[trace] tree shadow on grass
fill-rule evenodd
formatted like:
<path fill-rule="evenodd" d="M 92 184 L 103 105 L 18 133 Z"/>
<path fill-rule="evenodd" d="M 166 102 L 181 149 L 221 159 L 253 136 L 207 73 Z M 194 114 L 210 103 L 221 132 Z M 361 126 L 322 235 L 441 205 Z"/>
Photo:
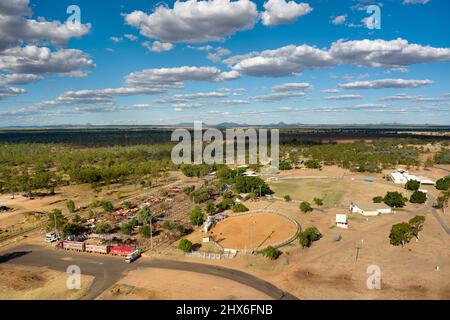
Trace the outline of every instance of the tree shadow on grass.
<path fill-rule="evenodd" d="M 4 263 L 14 259 L 18 258 L 27 254 L 31 253 L 31 251 L 16 251 L 18 252 L 5 253 L 7 254 L 0 255 L 0 263 Z"/>

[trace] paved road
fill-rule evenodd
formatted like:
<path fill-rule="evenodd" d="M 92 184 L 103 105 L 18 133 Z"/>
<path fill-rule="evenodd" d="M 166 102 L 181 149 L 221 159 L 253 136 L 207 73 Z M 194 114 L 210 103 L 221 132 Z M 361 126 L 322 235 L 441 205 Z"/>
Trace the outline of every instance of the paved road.
<path fill-rule="evenodd" d="M 125 271 L 134 270 L 138 268 L 159 268 L 194 272 L 211 275 L 232 280 L 253 288 L 269 296 L 274 299 L 298 299 L 294 296 L 285 292 L 268 282 L 246 273 L 236 270 L 217 266 L 179 261 L 142 258 L 131 264 L 126 264 L 122 258 L 110 256 L 93 255 L 91 254 L 70 252 L 44 247 L 29 245 L 23 245 L 0 255 L 0 264 L 7 263 L 29 266 L 48 267 L 54 270 L 66 272 L 68 265 L 77 265 L 80 267 L 82 274 L 93 275 L 95 279 L 88 293 L 83 299 L 90 300 L 96 297 L 123 277 Z"/>
<path fill-rule="evenodd" d="M 431 194 L 427 194 L 428 199 L 427 204 L 427 208 L 431 211 L 433 215 L 444 230 L 449 236 L 450 234 L 450 228 L 442 218 L 437 211 L 436 208 L 433 207 L 433 203 L 435 203 L 435 199 Z"/>

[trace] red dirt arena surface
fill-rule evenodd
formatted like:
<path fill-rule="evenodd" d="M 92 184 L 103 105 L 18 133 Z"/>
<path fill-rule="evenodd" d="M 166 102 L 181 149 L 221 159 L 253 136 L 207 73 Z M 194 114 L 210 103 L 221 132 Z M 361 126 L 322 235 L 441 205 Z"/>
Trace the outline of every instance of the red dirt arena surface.
<path fill-rule="evenodd" d="M 234 249 L 249 249 L 259 247 L 263 248 L 286 240 L 296 233 L 297 228 L 294 223 L 290 221 L 285 217 L 270 213 L 254 213 L 242 216 L 230 217 L 217 223 L 210 231 L 210 235 L 215 237 L 216 241 L 225 248 Z"/>

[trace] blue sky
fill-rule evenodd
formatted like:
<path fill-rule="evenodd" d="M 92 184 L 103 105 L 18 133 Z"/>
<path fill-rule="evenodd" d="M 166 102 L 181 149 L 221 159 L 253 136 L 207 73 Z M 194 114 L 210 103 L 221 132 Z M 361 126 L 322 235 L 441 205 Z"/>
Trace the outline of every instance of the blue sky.
<path fill-rule="evenodd" d="M 122 1 L 11 0 L 0 5 L 0 126 L 71 124 L 171 124 L 200 120 L 212 124 L 228 121 L 255 124 L 279 122 L 314 124 L 392 123 L 419 124 L 449 124 L 450 92 L 450 2 L 443 0 L 344 0 L 258 1 L 254 0 Z M 367 5 L 377 5 L 381 11 L 381 29 L 371 29 Z M 81 22 L 75 26 L 68 20 L 67 7 L 74 4 L 80 8 Z"/>

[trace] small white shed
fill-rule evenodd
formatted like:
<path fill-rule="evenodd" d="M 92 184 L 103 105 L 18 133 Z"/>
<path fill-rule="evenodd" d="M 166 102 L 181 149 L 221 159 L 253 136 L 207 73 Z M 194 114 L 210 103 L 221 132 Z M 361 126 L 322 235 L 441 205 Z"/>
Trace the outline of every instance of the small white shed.
<path fill-rule="evenodd" d="M 347 229 L 348 227 L 348 219 L 346 214 L 336 214 L 336 226 L 340 228 Z"/>

